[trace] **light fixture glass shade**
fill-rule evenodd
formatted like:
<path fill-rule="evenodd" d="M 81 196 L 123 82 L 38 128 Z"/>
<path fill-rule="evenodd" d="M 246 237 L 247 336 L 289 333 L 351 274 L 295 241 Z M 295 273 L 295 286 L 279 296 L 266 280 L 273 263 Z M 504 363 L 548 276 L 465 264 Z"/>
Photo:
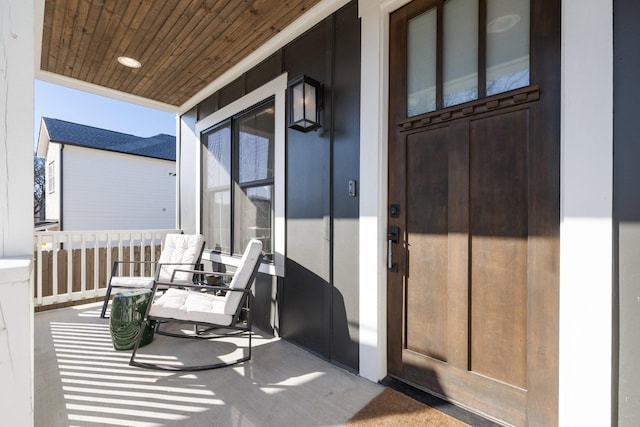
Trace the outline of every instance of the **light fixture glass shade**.
<path fill-rule="evenodd" d="M 289 82 L 289 127 L 303 132 L 307 132 L 320 128 L 319 117 L 319 113 L 321 106 L 321 84 L 315 80 L 303 75 Z"/>
<path fill-rule="evenodd" d="M 305 105 L 304 88 L 304 84 L 297 84 L 290 89 L 293 91 L 292 98 L 292 122 L 297 123 L 305 120 Z"/>
<path fill-rule="evenodd" d="M 141 63 L 137 60 L 133 58 L 122 56 L 121 56 L 117 58 L 118 62 L 123 65 L 130 68 L 139 68 L 141 67 Z"/>

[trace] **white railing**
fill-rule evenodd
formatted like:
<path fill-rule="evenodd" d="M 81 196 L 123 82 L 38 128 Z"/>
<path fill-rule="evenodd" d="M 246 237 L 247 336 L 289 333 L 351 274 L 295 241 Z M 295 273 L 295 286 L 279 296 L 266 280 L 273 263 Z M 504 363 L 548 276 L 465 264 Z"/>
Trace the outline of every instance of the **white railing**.
<path fill-rule="evenodd" d="M 114 260 L 157 261 L 165 234 L 179 232 L 178 230 L 121 230 L 119 231 L 47 231 L 34 233 L 34 270 L 33 274 L 34 306 L 37 307 L 82 300 L 104 296 Z M 147 268 L 127 270 L 126 275 L 153 275 L 156 269 L 151 265 Z"/>

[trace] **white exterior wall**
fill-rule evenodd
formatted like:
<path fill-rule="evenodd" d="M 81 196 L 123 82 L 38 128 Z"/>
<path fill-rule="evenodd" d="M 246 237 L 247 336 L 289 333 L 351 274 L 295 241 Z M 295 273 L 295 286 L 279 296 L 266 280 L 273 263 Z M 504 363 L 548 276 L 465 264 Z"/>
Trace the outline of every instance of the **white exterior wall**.
<path fill-rule="evenodd" d="M 33 253 L 33 131 L 34 27 L 34 2 L 21 0 L 0 0 L 0 420 L 0 424 L 10 426 L 33 426 L 33 311 L 30 285 Z"/>
<path fill-rule="evenodd" d="M 175 162 L 66 145 L 64 146 L 63 155 L 63 231 L 93 230 L 156 229 L 175 229 L 176 192 Z"/>

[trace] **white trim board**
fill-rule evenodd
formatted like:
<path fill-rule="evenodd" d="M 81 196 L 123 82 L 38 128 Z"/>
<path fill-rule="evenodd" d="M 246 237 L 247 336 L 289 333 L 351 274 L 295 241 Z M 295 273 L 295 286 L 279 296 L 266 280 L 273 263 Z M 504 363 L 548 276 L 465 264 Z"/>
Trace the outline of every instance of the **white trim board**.
<path fill-rule="evenodd" d="M 610 425 L 612 410 L 612 341 L 613 211 L 613 3 L 596 0 L 564 0 L 562 5 L 561 145 L 560 282 L 559 311 L 559 426 L 585 425 Z M 589 66 L 585 66 L 585 58 L 589 58 Z"/>

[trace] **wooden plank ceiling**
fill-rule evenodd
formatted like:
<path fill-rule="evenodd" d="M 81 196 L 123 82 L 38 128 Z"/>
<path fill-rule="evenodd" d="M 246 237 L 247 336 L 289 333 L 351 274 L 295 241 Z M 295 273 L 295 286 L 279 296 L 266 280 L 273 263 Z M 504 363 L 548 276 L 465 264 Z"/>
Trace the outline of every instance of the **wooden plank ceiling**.
<path fill-rule="evenodd" d="M 176 106 L 181 105 L 230 68 L 278 33 L 320 0 L 45 0 L 41 63 L 42 70 Z M 134 58 L 143 63 L 140 69 L 125 68 L 116 61 L 119 55 Z"/>

